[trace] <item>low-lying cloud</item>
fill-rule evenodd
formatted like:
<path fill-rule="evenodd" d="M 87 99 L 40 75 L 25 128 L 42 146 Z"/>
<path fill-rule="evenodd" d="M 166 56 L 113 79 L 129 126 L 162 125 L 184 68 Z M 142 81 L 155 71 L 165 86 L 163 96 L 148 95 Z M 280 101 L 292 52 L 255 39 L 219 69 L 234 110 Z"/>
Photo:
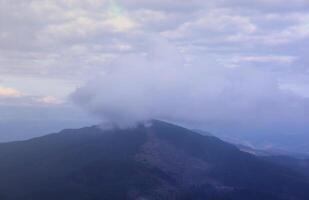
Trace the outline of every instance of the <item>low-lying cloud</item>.
<path fill-rule="evenodd" d="M 137 122 L 155 118 L 175 121 L 201 123 L 208 121 L 226 121 L 243 122 L 255 124 L 262 123 L 270 123 L 283 124 L 287 122 L 292 123 L 296 122 L 305 124 L 308 116 L 308 100 L 289 91 L 281 89 L 278 76 L 265 68 L 247 67 L 239 67 L 229 68 L 213 62 L 199 61 L 190 64 L 186 63 L 177 49 L 166 40 L 160 38 L 149 40 L 145 54 L 132 54 L 117 58 L 112 62 L 107 70 L 100 72 L 96 72 L 96 77 L 77 89 L 71 96 L 74 102 L 90 112 L 98 116 L 104 121 L 112 122 L 122 126 L 130 125 Z"/>

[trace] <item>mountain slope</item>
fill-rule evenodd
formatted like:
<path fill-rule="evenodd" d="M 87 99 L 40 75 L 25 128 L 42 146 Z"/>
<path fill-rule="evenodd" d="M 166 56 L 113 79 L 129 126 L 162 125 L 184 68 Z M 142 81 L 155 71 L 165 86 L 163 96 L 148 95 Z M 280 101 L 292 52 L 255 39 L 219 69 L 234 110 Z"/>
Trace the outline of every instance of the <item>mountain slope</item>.
<path fill-rule="evenodd" d="M 304 176 L 308 176 L 309 178 L 309 159 L 302 159 L 289 156 L 264 156 L 263 158 L 267 161 L 274 163 L 278 165 L 282 166 L 301 172 Z"/>
<path fill-rule="evenodd" d="M 61 132 L 26 141 L 0 144 L 0 195 L 0 199 L 9 200 L 41 200 L 63 200 L 142 199 L 195 199 L 232 200 L 253 199 L 274 200 L 295 199 L 304 200 L 309 198 L 308 190 L 309 186 L 308 181 L 296 172 L 272 163 L 265 161 L 247 153 L 239 151 L 236 147 L 211 136 L 204 136 L 174 125 L 159 121 L 153 121 L 151 126 L 140 125 L 135 128 L 123 130 L 116 129 L 104 131 L 96 127 L 65 130 Z"/>

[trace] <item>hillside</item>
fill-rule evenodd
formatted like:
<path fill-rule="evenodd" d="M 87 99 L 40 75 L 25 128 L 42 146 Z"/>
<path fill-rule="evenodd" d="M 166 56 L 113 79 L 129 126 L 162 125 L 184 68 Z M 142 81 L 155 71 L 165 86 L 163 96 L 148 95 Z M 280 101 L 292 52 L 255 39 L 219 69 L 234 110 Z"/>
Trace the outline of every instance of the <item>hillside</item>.
<path fill-rule="evenodd" d="M 309 199 L 309 181 L 297 172 L 241 151 L 237 148 L 212 136 L 204 136 L 184 128 L 160 121 L 153 121 L 151 126 L 140 125 L 136 128 L 103 130 L 95 126 L 78 129 L 69 129 L 53 134 L 25 141 L 0 144 L 0 199 L 7 200 L 82 200 L 137 199 L 186 199 L 245 200 L 277 200 L 293 199 L 304 200 Z"/>

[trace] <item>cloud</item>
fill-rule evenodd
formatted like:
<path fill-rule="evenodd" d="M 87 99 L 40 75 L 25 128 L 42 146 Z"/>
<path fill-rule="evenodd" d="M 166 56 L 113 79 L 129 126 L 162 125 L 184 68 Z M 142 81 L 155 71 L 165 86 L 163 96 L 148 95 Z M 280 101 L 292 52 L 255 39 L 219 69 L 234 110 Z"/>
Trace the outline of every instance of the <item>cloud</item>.
<path fill-rule="evenodd" d="M 23 93 L 13 88 L 6 87 L 0 86 L 0 97 L 20 97 L 24 95 Z"/>
<path fill-rule="evenodd" d="M 38 96 L 30 95 L 13 88 L 0 86 L 0 105 L 13 105 L 17 106 L 18 105 L 23 106 L 27 105 L 28 106 L 33 106 L 52 105 L 56 105 L 65 104 L 65 101 L 59 99 L 53 96 Z"/>
<path fill-rule="evenodd" d="M 55 78 L 84 80 L 89 71 L 98 70 L 117 57 L 127 53 L 138 52 L 143 53 L 144 49 L 143 34 L 162 35 L 173 40 L 172 42 L 179 48 L 187 49 L 188 53 L 184 51 L 186 57 L 198 57 L 202 54 L 210 52 L 219 56 L 234 58 L 236 54 L 248 53 L 258 56 L 264 56 L 262 50 L 277 45 L 274 54 L 282 54 L 291 56 L 286 47 L 281 45 L 292 45 L 297 42 L 304 42 L 308 36 L 307 25 L 308 1 L 298 0 L 291 5 L 282 0 L 266 1 L 262 0 L 246 1 L 242 0 L 232 1 L 207 1 L 195 0 L 191 1 L 159 0 L 154 1 L 128 0 L 120 0 L 116 1 L 102 0 L 71 1 L 51 0 L 40 1 L 34 0 L 20 2 L 16 0 L 8 1 L 1 1 L 1 10 L 0 17 L 4 19 L 0 26 L 0 73 L 18 76 L 26 75 L 37 77 L 42 76 Z M 301 47 L 295 47 L 295 54 L 301 51 Z M 200 52 L 190 55 L 198 48 Z"/>
<path fill-rule="evenodd" d="M 31 0 L 27 1 L 5 0 L 0 3 L 1 7 L 0 42 L 0 73 L 2 77 L 10 77 L 3 80 L 3 85 L 10 85 L 20 89 L 28 94 L 21 97 L 2 98 L 0 104 L 45 104 L 41 102 L 58 102 L 48 95 L 62 100 L 77 86 L 84 85 L 73 95 L 76 102 L 91 112 L 100 106 L 103 110 L 96 113 L 100 116 L 118 121 L 127 121 L 128 117 L 118 113 L 131 113 L 134 120 L 152 117 L 162 117 L 189 120 L 191 114 L 196 121 L 203 121 L 212 117 L 216 119 L 233 119 L 238 117 L 259 119 L 266 115 L 273 120 L 282 116 L 286 119 L 305 121 L 301 118 L 301 110 L 306 110 L 306 99 L 301 99 L 308 96 L 307 84 L 303 83 L 308 76 L 308 15 L 309 5 L 307 0 L 296 0 L 291 3 L 287 0 L 211 0 L 207 1 L 203 0 L 119 0 L 115 1 L 103 0 L 76 0 L 72 1 L 54 0 Z M 98 78 L 85 86 L 84 82 L 94 76 Z M 138 104 L 133 102 L 139 102 L 142 107 L 135 112 L 125 109 L 130 108 L 134 111 Z M 117 101 L 123 101 L 123 108 L 119 107 Z M 120 94 L 127 96 L 128 101 L 124 101 Z M 138 95 L 139 90 L 148 95 Z M 276 108 L 281 116 L 274 114 Z M 166 113 L 175 113 L 174 117 Z M 153 105 L 152 101 L 161 102 Z M 163 93 L 161 98 L 158 91 Z M 306 77 L 299 80 L 299 76 Z M 161 42 L 166 39 L 170 42 Z"/>
<path fill-rule="evenodd" d="M 233 58 L 232 59 L 231 61 L 233 66 L 239 66 L 239 63 L 243 62 L 252 63 L 279 63 L 280 65 L 291 64 L 297 60 L 297 58 L 293 56 L 275 55 L 267 55 L 265 56 L 237 56 Z"/>
<path fill-rule="evenodd" d="M 232 13 L 229 13 L 229 11 L 224 9 L 222 10 L 213 10 L 206 14 L 203 13 L 202 15 L 197 17 L 197 19 L 191 20 L 182 24 L 175 30 L 163 32 L 162 34 L 170 38 L 198 38 L 209 35 L 212 36 L 212 39 L 215 38 L 213 34 L 229 35 L 234 33 L 245 33 L 249 34 L 255 32 L 257 28 L 251 21 L 249 17 L 244 16 L 236 15 Z M 221 37 L 222 40 L 225 37 Z"/>
<path fill-rule="evenodd" d="M 49 104 L 54 105 L 65 103 L 64 102 L 60 100 L 53 96 L 45 96 L 40 98 L 39 97 L 38 102 L 45 104 Z"/>
<path fill-rule="evenodd" d="M 255 123 L 292 123 L 306 118 L 309 104 L 307 99 L 280 88 L 279 77 L 262 69 L 251 67 L 226 68 L 219 65 L 208 65 L 204 63 L 195 63 L 191 66 L 186 66 L 177 49 L 167 41 L 161 38 L 157 38 L 149 40 L 147 55 L 132 55 L 119 58 L 112 63 L 109 71 L 105 71 L 76 90 L 72 95 L 72 100 L 77 104 L 105 120 L 124 126 L 137 122 L 155 118 L 187 122 L 204 123 L 210 120 L 229 121 Z"/>

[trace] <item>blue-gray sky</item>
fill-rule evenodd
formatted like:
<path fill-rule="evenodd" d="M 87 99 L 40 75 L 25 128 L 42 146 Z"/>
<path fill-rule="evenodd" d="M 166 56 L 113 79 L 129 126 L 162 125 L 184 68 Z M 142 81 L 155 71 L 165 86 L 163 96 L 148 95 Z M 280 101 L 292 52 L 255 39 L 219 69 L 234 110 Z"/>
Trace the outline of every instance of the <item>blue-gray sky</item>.
<path fill-rule="evenodd" d="M 309 78 L 308 58 L 309 32 L 309 1 L 305 0 L 190 0 L 27 0 L 0 0 L 0 106 L 12 114 L 1 116 L 0 120 L 21 118 L 18 107 L 55 108 L 67 113 L 61 116 L 70 119 L 71 102 L 68 97 L 73 93 L 73 101 L 102 118 L 125 123 L 129 120 L 138 120 L 155 117 L 171 119 L 188 123 L 201 123 L 212 121 L 230 121 L 241 123 L 278 127 L 277 133 L 288 123 L 290 127 L 299 127 L 307 131 L 308 117 Z M 59 114 L 50 113 L 49 118 L 57 118 Z"/>

